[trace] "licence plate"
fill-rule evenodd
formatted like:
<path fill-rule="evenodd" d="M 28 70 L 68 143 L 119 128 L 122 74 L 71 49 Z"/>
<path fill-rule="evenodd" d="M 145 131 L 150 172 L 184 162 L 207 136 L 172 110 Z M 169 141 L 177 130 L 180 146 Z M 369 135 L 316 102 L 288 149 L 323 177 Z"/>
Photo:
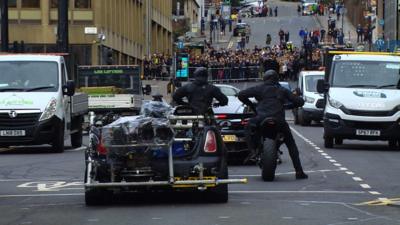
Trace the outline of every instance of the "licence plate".
<path fill-rule="evenodd" d="M 222 138 L 223 136 L 223 141 L 226 142 L 235 142 L 237 141 L 237 137 L 234 135 L 223 135 Z"/>
<path fill-rule="evenodd" d="M 380 136 L 380 130 L 356 130 L 356 135 L 363 136 Z"/>
<path fill-rule="evenodd" d="M 26 133 L 25 130 L 0 130 L 0 136 L 25 136 Z"/>

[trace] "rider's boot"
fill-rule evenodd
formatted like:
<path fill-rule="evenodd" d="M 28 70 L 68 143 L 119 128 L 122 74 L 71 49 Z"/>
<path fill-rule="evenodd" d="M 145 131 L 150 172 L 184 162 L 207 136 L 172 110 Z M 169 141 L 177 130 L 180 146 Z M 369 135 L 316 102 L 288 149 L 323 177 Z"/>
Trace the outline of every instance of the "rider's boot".
<path fill-rule="evenodd" d="M 308 179 L 308 175 L 302 170 L 298 170 L 300 171 L 296 171 L 296 179 Z"/>

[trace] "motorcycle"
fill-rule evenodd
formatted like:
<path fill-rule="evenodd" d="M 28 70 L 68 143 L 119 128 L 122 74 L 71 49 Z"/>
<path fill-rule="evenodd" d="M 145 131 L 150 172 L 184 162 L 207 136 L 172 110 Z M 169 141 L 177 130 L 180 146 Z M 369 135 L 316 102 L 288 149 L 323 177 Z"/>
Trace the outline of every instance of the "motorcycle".
<path fill-rule="evenodd" d="M 259 127 L 259 131 L 261 135 L 260 140 L 258 144 L 256 160 L 257 163 L 261 169 L 262 173 L 262 179 L 265 181 L 273 181 L 275 177 L 276 166 L 282 162 L 280 155 L 283 153 L 278 149 L 284 142 L 284 135 L 280 132 L 280 128 L 281 124 L 274 118 L 270 117 L 263 120 Z"/>

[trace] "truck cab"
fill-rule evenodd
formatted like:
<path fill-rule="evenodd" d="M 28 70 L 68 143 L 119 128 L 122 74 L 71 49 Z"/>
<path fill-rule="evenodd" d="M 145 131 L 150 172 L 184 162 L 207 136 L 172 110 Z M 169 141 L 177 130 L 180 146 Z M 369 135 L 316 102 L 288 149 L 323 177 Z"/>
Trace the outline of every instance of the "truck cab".
<path fill-rule="evenodd" d="M 75 94 L 75 88 L 74 81 L 68 79 L 68 75 L 65 62 L 63 56 L 59 55 L 0 55 L 0 146 L 5 147 L 23 145 L 32 145 L 51 144 L 54 152 L 64 152 L 64 141 L 67 135 L 71 135 L 71 143 L 73 147 L 80 147 L 82 144 L 82 128 L 83 116 L 87 111 L 87 95 L 81 94 Z"/>
<path fill-rule="evenodd" d="M 328 62 L 331 62 L 327 68 L 328 73 L 324 80 L 319 80 L 317 86 L 318 92 L 325 93 L 326 104 L 324 111 L 324 143 L 326 148 L 332 148 L 334 144 L 342 144 L 343 139 L 374 140 L 384 140 L 388 142 L 390 148 L 398 148 L 400 137 L 400 109 L 399 105 L 400 101 L 400 55 L 389 53 L 357 52 L 351 52 L 331 51 Z"/>
<path fill-rule="evenodd" d="M 323 100 L 323 95 L 317 92 L 316 88 L 317 80 L 324 79 L 325 71 L 302 71 L 299 75 L 298 82 L 298 86 L 297 90 L 300 96 L 304 99 L 305 103 L 302 107 L 293 109 L 294 118 L 295 120 L 295 124 L 299 124 L 303 126 L 310 125 L 312 121 L 321 122 L 323 115 L 323 109 L 317 107 L 317 104 Z"/>

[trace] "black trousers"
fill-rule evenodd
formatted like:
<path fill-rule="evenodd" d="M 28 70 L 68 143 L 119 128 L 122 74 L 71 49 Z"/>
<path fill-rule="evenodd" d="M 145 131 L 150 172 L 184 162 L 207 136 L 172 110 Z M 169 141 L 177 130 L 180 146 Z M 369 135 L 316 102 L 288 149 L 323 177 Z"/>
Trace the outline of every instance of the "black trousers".
<path fill-rule="evenodd" d="M 293 164 L 293 166 L 296 172 L 300 172 L 303 171 L 299 155 L 299 152 L 293 136 L 290 129 L 289 124 L 283 120 L 278 122 L 278 131 L 282 133 L 284 137 L 284 142 L 289 152 L 289 154 Z M 249 150 L 254 153 L 259 145 L 262 134 L 260 131 L 259 126 L 266 117 L 265 116 L 257 115 L 249 120 L 248 125 L 246 129 L 246 140 Z"/>

